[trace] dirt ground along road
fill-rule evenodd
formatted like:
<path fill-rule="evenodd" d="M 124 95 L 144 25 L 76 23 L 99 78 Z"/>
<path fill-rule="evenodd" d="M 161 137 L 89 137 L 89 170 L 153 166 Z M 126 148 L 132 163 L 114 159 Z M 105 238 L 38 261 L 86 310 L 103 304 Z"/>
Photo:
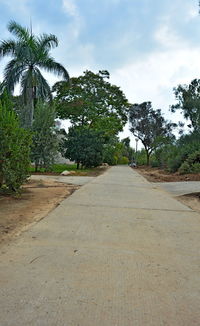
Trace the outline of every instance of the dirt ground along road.
<path fill-rule="evenodd" d="M 49 179 L 43 180 L 38 176 L 33 180 L 29 180 L 23 187 L 22 193 L 18 195 L 16 194 L 11 195 L 7 196 L 1 194 L 0 199 L 0 247 L 13 240 L 13 238 L 20 235 L 20 233 L 30 226 L 31 223 L 35 223 L 46 216 L 49 212 L 57 206 L 63 199 L 68 197 L 72 193 L 80 187 L 64 183 Z"/>
<path fill-rule="evenodd" d="M 5 326 L 122 326 L 200 326 L 200 240 L 200 215 L 178 201 L 161 189 L 157 189 L 140 175 L 127 166 L 117 166 L 112 168 L 82 187 L 65 200 L 44 219 L 27 230 L 8 247 L 5 246 L 0 258 L 0 325 Z"/>

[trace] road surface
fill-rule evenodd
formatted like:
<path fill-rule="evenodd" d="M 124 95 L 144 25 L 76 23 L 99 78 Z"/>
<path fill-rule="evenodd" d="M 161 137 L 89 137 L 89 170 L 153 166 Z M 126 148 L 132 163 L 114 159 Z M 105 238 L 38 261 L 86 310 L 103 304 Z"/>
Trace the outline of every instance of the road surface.
<path fill-rule="evenodd" d="M 81 188 L 68 198 L 44 219 L 23 233 L 7 247 L 2 248 L 0 258 L 0 326 L 6 326 L 167 326 L 200 326 L 200 215 L 174 199 L 167 193 L 149 183 L 135 171 L 128 167 L 118 166 L 110 169 Z"/>

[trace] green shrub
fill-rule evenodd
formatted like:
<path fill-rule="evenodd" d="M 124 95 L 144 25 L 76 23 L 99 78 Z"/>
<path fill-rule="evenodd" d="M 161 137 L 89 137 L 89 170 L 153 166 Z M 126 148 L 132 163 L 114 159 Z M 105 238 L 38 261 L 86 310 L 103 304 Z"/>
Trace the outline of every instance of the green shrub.
<path fill-rule="evenodd" d="M 160 165 L 158 161 L 154 161 L 152 162 L 151 163 L 151 167 L 156 168 L 160 167 Z"/>
<path fill-rule="evenodd" d="M 194 163 L 193 165 L 192 163 L 191 170 L 192 168 L 192 173 L 200 173 L 200 163 Z"/>
<path fill-rule="evenodd" d="M 190 165 L 197 163 L 200 163 L 200 151 L 195 151 L 195 152 L 189 155 L 187 161 Z"/>
<path fill-rule="evenodd" d="M 127 165 L 129 163 L 129 159 L 125 156 L 123 156 L 118 160 L 118 164 L 122 164 Z"/>
<path fill-rule="evenodd" d="M 17 118 L 15 114 L 12 110 L 8 109 L 0 103 L 0 188 L 6 187 L 13 191 L 17 191 L 27 178 L 30 162 L 29 155 L 30 157 L 31 134 L 27 131 L 19 127 L 19 123 Z"/>
<path fill-rule="evenodd" d="M 192 169 L 190 165 L 189 166 L 188 162 L 186 162 L 182 163 L 182 164 L 179 169 L 180 170 L 178 170 L 180 174 L 185 174 L 192 173 Z"/>
<path fill-rule="evenodd" d="M 167 169 L 168 171 L 173 173 L 175 172 L 180 168 L 182 163 L 183 163 L 181 156 L 177 156 L 179 157 L 171 158 L 167 161 Z"/>
<path fill-rule="evenodd" d="M 200 155 L 199 151 L 200 137 L 199 133 L 197 133 L 193 132 L 193 133 L 187 135 L 181 136 L 181 138 L 174 143 L 170 145 L 167 145 L 157 150 L 156 149 L 155 156 L 157 161 L 159 162 L 160 166 L 165 168 L 170 172 L 176 172 L 186 160 L 191 166 L 194 163 L 199 162 Z"/>
<path fill-rule="evenodd" d="M 146 153 L 144 149 L 143 149 L 139 151 L 135 154 L 135 160 L 138 166 L 142 165 L 146 165 Z"/>

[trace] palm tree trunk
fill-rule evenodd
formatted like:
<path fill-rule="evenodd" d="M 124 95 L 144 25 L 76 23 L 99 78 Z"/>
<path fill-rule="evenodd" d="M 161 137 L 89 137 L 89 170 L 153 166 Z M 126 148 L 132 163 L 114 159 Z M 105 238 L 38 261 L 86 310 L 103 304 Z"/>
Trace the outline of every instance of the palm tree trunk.
<path fill-rule="evenodd" d="M 26 122 L 27 128 L 31 128 L 33 123 L 34 108 L 34 104 L 33 89 L 34 88 L 30 87 L 28 92 L 27 105 L 28 114 L 27 115 L 27 120 Z"/>

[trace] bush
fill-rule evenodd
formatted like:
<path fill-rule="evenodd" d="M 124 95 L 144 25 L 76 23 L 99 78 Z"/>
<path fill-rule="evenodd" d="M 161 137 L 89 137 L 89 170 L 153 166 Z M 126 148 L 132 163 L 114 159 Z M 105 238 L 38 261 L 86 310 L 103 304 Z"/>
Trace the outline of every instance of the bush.
<path fill-rule="evenodd" d="M 189 162 L 186 162 L 182 163 L 182 164 L 179 169 L 180 170 L 178 170 L 180 174 L 187 174 L 192 172 L 192 170 L 189 164 L 187 163 Z"/>
<path fill-rule="evenodd" d="M 177 171 L 181 166 L 181 165 L 183 162 L 181 157 L 179 155 L 178 157 L 172 158 L 169 159 L 167 163 L 167 169 L 168 171 L 173 173 Z"/>
<path fill-rule="evenodd" d="M 27 178 L 30 162 L 29 155 L 30 157 L 31 134 L 27 131 L 19 127 L 19 123 L 17 117 L 13 111 L 8 109 L 0 103 L 0 188 L 5 187 L 13 191 L 17 191 Z"/>
<path fill-rule="evenodd" d="M 179 173 L 181 174 L 192 173 L 199 173 L 200 171 L 200 152 L 198 151 L 196 151 L 188 156 L 188 157 L 185 161 L 181 166 L 179 169 Z"/>
<path fill-rule="evenodd" d="M 138 166 L 142 165 L 146 165 L 146 153 L 144 149 L 141 150 L 136 153 L 135 154 L 135 160 Z"/>
<path fill-rule="evenodd" d="M 151 163 L 151 167 L 156 168 L 160 167 L 160 165 L 158 161 L 154 161 L 152 162 Z"/>
<path fill-rule="evenodd" d="M 193 164 L 192 165 L 192 173 L 200 173 L 200 163 L 195 163 Z"/>
<path fill-rule="evenodd" d="M 200 163 L 200 151 L 195 151 L 195 152 L 189 155 L 187 161 L 190 165 L 197 163 Z"/>
<path fill-rule="evenodd" d="M 186 161 L 188 162 L 190 166 L 194 163 L 199 162 L 200 154 L 199 152 L 200 134 L 196 132 L 187 135 L 181 136 L 181 138 L 174 143 L 170 145 L 167 145 L 159 149 L 155 152 L 156 161 L 158 161 L 160 166 L 165 168 L 170 172 L 176 172 L 180 168 L 182 164 Z"/>
<path fill-rule="evenodd" d="M 129 163 L 129 159 L 125 156 L 123 156 L 119 159 L 118 164 L 128 165 L 127 164 Z"/>

